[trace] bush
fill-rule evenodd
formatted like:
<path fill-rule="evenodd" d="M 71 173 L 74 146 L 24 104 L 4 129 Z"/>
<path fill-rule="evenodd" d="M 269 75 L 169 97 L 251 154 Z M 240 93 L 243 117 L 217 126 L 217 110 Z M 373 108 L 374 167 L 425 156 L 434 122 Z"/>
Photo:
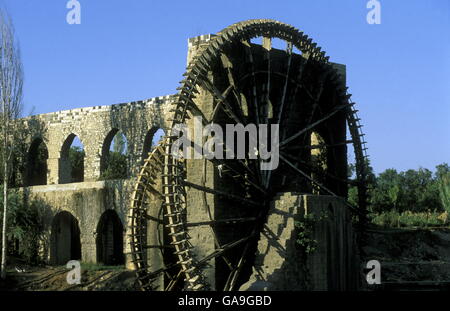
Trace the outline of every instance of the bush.
<path fill-rule="evenodd" d="M 385 227 L 395 228 L 408 227 L 421 227 L 421 228 L 434 226 L 441 226 L 446 225 L 446 220 L 443 220 L 442 213 L 436 211 L 432 211 L 422 212 L 417 213 L 409 211 L 401 212 L 401 213 L 393 210 L 385 212 L 373 214 L 371 215 L 372 223 Z"/>
<path fill-rule="evenodd" d="M 102 173 L 99 180 L 122 179 L 128 178 L 127 173 L 127 159 L 126 155 L 122 154 L 119 152 L 110 151 L 107 163 L 107 168 Z"/>
<path fill-rule="evenodd" d="M 417 170 L 409 170 L 402 172 L 398 172 L 394 169 L 388 169 L 376 176 L 373 174 L 369 174 L 368 189 L 370 212 L 377 214 L 389 215 L 385 212 L 392 211 L 400 213 L 408 211 L 419 213 L 426 213 L 431 210 L 435 210 L 437 214 L 446 211 L 450 214 L 450 167 L 445 163 L 437 166 L 434 175 L 429 169 L 420 168 Z M 349 187 L 348 200 L 351 204 L 357 206 L 357 190 L 355 186 Z"/>
<path fill-rule="evenodd" d="M 43 201 L 37 200 L 33 200 L 27 204 L 17 189 L 11 189 L 8 195 L 7 228 L 8 252 L 21 258 L 28 264 L 35 264 L 39 262 L 39 249 L 45 229 L 45 224 L 44 220 L 50 209 Z M 3 190 L 0 195 L 1 205 L 0 217 L 3 219 Z"/>

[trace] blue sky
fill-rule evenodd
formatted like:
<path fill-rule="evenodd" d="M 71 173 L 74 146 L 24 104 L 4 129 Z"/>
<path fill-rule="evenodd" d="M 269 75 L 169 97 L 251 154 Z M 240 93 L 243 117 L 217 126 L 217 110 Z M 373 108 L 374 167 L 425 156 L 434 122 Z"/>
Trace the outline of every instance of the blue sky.
<path fill-rule="evenodd" d="M 380 0 L 382 17 L 381 25 L 370 25 L 366 23 L 367 0 L 263 1 L 217 1 L 81 0 L 81 25 L 67 25 L 66 20 L 66 0 L 0 0 L 12 17 L 20 43 L 26 78 L 24 92 L 24 115 L 50 112 L 88 106 L 106 105 L 143 99 L 175 93 L 186 64 L 187 41 L 189 37 L 216 32 L 237 21 L 254 18 L 272 18 L 295 26 L 313 38 L 327 53 L 332 61 L 346 64 L 349 90 L 360 111 L 372 163 L 377 173 L 391 167 L 401 170 L 423 167 L 433 169 L 435 165 L 450 161 L 450 0 L 411 0 L 407 1 Z"/>

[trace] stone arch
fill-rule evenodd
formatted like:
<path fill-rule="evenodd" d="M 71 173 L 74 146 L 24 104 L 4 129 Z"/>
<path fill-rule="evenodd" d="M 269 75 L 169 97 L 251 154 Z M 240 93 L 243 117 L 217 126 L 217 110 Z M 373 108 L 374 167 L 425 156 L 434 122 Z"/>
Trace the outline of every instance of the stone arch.
<path fill-rule="evenodd" d="M 62 184 L 76 182 L 84 182 L 84 163 L 85 159 L 84 150 L 82 152 L 80 162 L 82 162 L 77 165 L 72 165 L 70 157 L 70 149 L 75 139 L 80 137 L 74 133 L 70 133 L 67 137 L 63 143 L 60 151 L 59 170 L 59 183 Z M 80 140 L 81 144 L 84 145 Z"/>
<path fill-rule="evenodd" d="M 70 260 L 81 260 L 81 244 L 79 222 L 72 214 L 66 211 L 63 211 L 56 214 L 53 219 L 51 229 L 51 240 L 50 263 L 57 265 L 65 264 Z"/>
<path fill-rule="evenodd" d="M 47 185 L 47 174 L 48 170 L 47 165 L 48 155 L 48 151 L 47 147 L 42 138 L 39 137 L 34 139 L 31 144 L 28 153 L 27 160 L 27 164 L 26 185 L 30 186 L 39 185 Z"/>
<path fill-rule="evenodd" d="M 123 243 L 123 233 L 124 229 L 120 218 L 114 210 L 105 211 L 100 218 L 97 228 L 96 242 L 97 258 L 97 262 L 107 265 L 119 265 L 124 264 Z"/>
<path fill-rule="evenodd" d="M 128 158 L 128 141 L 123 131 L 121 131 L 117 128 L 113 128 L 106 136 L 103 143 L 101 151 L 100 168 L 100 179 L 111 179 L 128 178 L 129 167 Z M 115 159 L 111 157 L 112 153 L 110 150 L 111 146 L 112 146 L 113 140 L 117 135 L 122 135 L 125 140 L 126 146 L 126 150 L 122 160 L 125 166 L 122 173 L 118 174 L 120 176 L 111 177 L 106 174 L 111 160 Z"/>
<path fill-rule="evenodd" d="M 159 127 L 152 127 L 146 134 L 144 140 L 143 150 L 142 157 L 142 162 L 147 158 L 148 158 L 149 153 L 153 150 L 153 148 L 165 134 L 165 130 Z"/>

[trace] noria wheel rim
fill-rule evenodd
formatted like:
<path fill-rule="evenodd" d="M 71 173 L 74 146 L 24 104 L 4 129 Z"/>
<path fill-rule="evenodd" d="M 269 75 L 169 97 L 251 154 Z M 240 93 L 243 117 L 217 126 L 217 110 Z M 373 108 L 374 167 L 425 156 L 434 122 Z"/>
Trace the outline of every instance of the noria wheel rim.
<path fill-rule="evenodd" d="M 143 258 L 147 247 L 142 227 L 137 225 L 131 237 L 132 255 L 143 289 L 156 289 L 150 284 L 153 279 L 169 274 L 166 289 L 173 289 L 177 283 L 180 289 L 197 290 L 211 289 L 205 270 L 210 262 L 221 262 L 222 280 L 217 290 L 237 290 L 251 271 L 252 259 L 261 228 L 267 216 L 269 203 L 278 192 L 287 191 L 343 196 L 349 184 L 356 184 L 358 191 L 358 207 L 351 207 L 360 227 L 365 224 L 367 202 L 366 193 L 366 156 L 359 118 L 339 75 L 319 47 L 305 35 L 291 26 L 272 20 L 250 20 L 227 27 L 201 46 L 186 71 L 173 107 L 171 129 L 186 123 L 195 116 L 201 118 L 202 124 L 257 124 L 280 124 L 280 166 L 274 171 L 260 171 L 261 159 L 221 159 L 203 160 L 206 166 L 213 167 L 216 184 L 212 187 L 207 187 L 204 174 L 201 183 L 190 182 L 185 159 L 173 156 L 172 149 L 180 135 L 170 130 L 158 149 L 160 155 L 157 162 L 155 155 L 150 155 L 147 162 L 159 167 L 159 174 L 150 175 L 142 169 L 133 197 L 131 215 L 133 222 L 145 222 L 137 211 L 143 205 L 139 203 L 148 195 L 145 186 L 153 177 L 160 180 L 161 188 L 157 189 L 165 219 L 165 233 L 171 242 L 168 246 L 177 259 L 171 264 L 163 263 L 159 270 L 150 268 Z M 227 216 L 217 216 L 215 212 L 207 211 L 211 216 L 208 221 L 194 223 L 189 219 L 190 209 L 208 206 L 206 196 L 213 196 L 214 200 L 227 207 Z M 209 227 L 216 249 L 198 259 L 198 248 L 202 246 L 191 243 L 190 233 L 198 226 Z M 349 144 L 354 149 L 357 182 L 349 180 L 331 159 L 339 157 Z M 202 193 L 203 204 L 189 206 L 186 194 L 192 189 Z M 285 52 L 278 52 L 270 46 L 275 37 L 286 43 Z M 212 99 L 210 108 L 200 104 L 199 95 Z M 342 133 L 342 117 L 352 139 L 347 140 Z M 252 45 L 250 40 L 259 37 L 263 38 L 263 46 Z M 336 124 L 340 124 L 341 135 L 336 137 Z M 296 47 L 302 57 L 293 53 Z M 227 230 L 236 234 L 224 234 Z"/>

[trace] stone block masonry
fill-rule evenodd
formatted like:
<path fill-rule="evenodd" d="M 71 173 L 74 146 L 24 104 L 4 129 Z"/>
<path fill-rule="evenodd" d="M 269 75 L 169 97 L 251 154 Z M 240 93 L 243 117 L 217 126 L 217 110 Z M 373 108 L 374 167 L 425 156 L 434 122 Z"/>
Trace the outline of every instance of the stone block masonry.
<path fill-rule="evenodd" d="M 108 210 L 114 211 L 122 223 L 124 240 L 127 222 L 127 213 L 135 175 L 141 166 L 142 162 L 147 156 L 144 151 L 144 145 L 151 143 L 151 137 L 157 129 L 167 130 L 170 105 L 175 98 L 172 96 L 163 96 L 147 100 L 108 106 L 98 106 L 68 110 L 31 116 L 20 120 L 27 134 L 24 138 L 25 146 L 32 146 L 34 141 L 42 141 L 48 151 L 46 185 L 32 185 L 27 183 L 27 172 L 30 160 L 35 156 L 30 154 L 24 159 L 23 172 L 21 172 L 23 185 L 22 191 L 31 199 L 40 200 L 47 208 L 45 237 L 41 249 L 41 258 L 50 263 L 57 263 L 52 255 L 52 244 L 59 240 L 81 245 L 81 258 L 82 262 L 97 263 L 99 259 L 96 236 L 101 217 Z M 127 139 L 127 159 L 128 179 L 108 181 L 100 181 L 102 159 L 109 150 L 109 142 L 117 131 L 121 131 Z M 67 162 L 67 151 L 76 135 L 84 146 L 84 182 L 70 183 L 70 166 Z M 73 220 L 73 229 L 65 228 L 64 222 L 59 225 L 54 224 L 55 216 L 62 212 L 67 212 Z M 80 243 L 65 237 L 52 237 L 52 231 L 64 232 L 70 235 L 76 235 L 74 231 L 79 230 Z M 65 246 L 67 252 L 71 251 L 69 246 Z M 124 241 L 124 252 L 128 244 Z M 71 255 L 64 254 L 64 258 Z"/>
<path fill-rule="evenodd" d="M 260 236 L 253 274 L 248 282 L 242 286 L 240 290 L 269 290 L 288 291 L 311 290 L 355 290 L 357 282 L 356 278 L 358 269 L 357 259 L 355 255 L 355 242 L 353 236 L 348 209 L 343 199 L 331 196 L 302 195 L 294 193 L 282 193 L 272 201 L 267 222 Z M 299 222 L 303 222 L 308 229 L 307 238 L 311 247 L 310 252 L 306 252 L 299 243 Z"/>
<path fill-rule="evenodd" d="M 134 175 L 142 162 L 144 141 L 148 132 L 156 128 L 167 129 L 170 105 L 174 98 L 173 96 L 163 96 L 147 100 L 109 106 L 98 106 L 68 110 L 38 115 L 22 119 L 24 126 L 29 134 L 26 143 L 31 145 L 34 140 L 41 139 L 45 143 L 48 150 L 47 172 L 47 184 L 61 184 L 63 176 L 67 176 L 67 166 L 63 165 L 63 154 L 65 146 L 70 147 L 67 141 L 77 136 L 83 144 L 85 153 L 85 160 L 84 181 L 95 181 L 99 179 L 103 151 L 108 135 L 117 131 L 121 131 L 127 140 L 129 176 Z"/>

